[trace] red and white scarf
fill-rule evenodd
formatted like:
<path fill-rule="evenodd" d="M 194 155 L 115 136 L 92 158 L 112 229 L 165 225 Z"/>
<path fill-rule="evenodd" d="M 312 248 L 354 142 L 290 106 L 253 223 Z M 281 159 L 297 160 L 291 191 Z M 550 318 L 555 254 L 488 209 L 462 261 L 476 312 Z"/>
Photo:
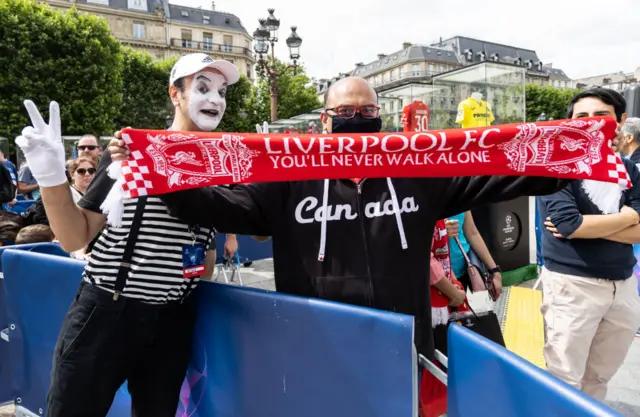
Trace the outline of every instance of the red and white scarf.
<path fill-rule="evenodd" d="M 300 135 L 156 131 L 129 129 L 122 130 L 122 137 L 131 152 L 130 160 L 112 163 L 108 174 L 117 181 L 102 206 L 110 224 L 120 225 L 123 211 L 123 199 L 160 194 L 197 187 L 237 183 L 355 178 L 414 177 L 443 177 L 489 175 L 539 176 L 573 179 L 588 179 L 618 184 L 628 189 L 630 180 L 622 162 L 608 146 L 616 134 L 616 121 L 610 117 L 494 126 L 482 128 L 446 130 L 417 133 L 338 134 Z"/>

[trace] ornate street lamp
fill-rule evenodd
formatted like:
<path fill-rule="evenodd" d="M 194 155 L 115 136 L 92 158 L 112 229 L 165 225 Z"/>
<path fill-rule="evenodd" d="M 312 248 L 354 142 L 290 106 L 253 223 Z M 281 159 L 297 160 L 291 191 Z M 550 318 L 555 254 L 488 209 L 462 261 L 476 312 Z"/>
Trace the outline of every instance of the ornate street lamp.
<path fill-rule="evenodd" d="M 289 69 L 293 69 L 294 76 L 298 67 L 297 63 L 300 58 L 300 47 L 302 43 L 302 38 L 296 33 L 297 27 L 293 26 L 291 28 L 292 32 L 286 40 L 290 53 L 290 58 L 294 64 L 288 65 L 278 73 L 276 68 L 275 51 L 275 44 L 278 40 L 278 31 L 280 27 L 280 20 L 274 16 L 275 9 L 268 9 L 268 18 L 259 20 L 260 26 L 253 32 L 254 42 L 254 49 L 258 58 L 257 63 L 259 73 L 268 78 L 270 87 L 271 109 L 271 123 L 275 122 L 278 118 L 277 113 L 277 96 L 278 92 L 277 79 Z M 271 50 L 271 54 L 269 56 L 269 46 Z"/>
<path fill-rule="evenodd" d="M 297 28 L 295 25 L 291 27 L 292 32 L 288 38 L 287 37 L 286 43 L 289 48 L 290 52 L 290 57 L 293 61 L 295 66 L 297 61 L 300 57 L 300 47 L 302 43 L 302 39 L 298 35 L 296 32 Z"/>

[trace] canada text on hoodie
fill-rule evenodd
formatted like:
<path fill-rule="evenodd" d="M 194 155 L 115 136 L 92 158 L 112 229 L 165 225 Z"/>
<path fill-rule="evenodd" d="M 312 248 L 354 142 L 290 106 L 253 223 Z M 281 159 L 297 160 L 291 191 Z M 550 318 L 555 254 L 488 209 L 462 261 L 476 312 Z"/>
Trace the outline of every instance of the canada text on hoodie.
<path fill-rule="evenodd" d="M 274 269 L 277 292 L 318 298 L 413 315 L 416 329 L 415 343 L 420 352 L 432 358 L 433 352 L 429 282 L 431 237 L 437 220 L 489 203 L 513 199 L 525 195 L 542 195 L 552 193 L 564 187 L 568 182 L 549 178 L 484 176 L 470 177 L 415 179 L 366 179 L 357 184 L 350 180 L 338 180 L 262 183 L 224 187 L 211 187 L 182 191 L 161 196 L 173 215 L 188 222 L 213 226 L 220 232 L 273 237 Z"/>

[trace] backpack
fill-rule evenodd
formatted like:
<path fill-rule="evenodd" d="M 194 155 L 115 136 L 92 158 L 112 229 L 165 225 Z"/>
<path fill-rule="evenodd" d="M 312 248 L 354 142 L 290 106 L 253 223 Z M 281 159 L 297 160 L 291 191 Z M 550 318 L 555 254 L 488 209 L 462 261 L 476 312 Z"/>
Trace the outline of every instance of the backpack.
<path fill-rule="evenodd" d="M 22 215 L 25 220 L 26 225 L 41 224 L 45 225 L 49 225 L 49 223 L 43 201 L 40 196 Z"/>
<path fill-rule="evenodd" d="M 12 180 L 10 171 L 2 164 L 0 164 L 0 204 L 6 203 L 10 202 L 14 200 L 16 196 L 17 186 Z"/>

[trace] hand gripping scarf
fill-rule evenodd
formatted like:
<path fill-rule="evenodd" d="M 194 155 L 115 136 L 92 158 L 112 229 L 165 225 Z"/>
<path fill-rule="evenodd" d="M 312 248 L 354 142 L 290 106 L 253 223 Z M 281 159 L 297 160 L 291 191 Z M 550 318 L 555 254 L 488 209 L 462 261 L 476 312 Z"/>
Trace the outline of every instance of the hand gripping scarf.
<path fill-rule="evenodd" d="M 156 195 L 198 187 L 237 183 L 355 178 L 414 177 L 442 177 L 490 175 L 540 176 L 573 179 L 589 179 L 617 184 L 626 188 L 630 186 L 630 180 L 622 162 L 610 149 L 611 141 L 615 136 L 617 123 L 610 117 L 494 126 L 482 128 L 446 130 L 418 133 L 338 134 L 302 135 L 184 132 L 123 129 L 122 137 L 132 153 L 128 161 L 111 163 L 108 174 L 117 181 L 101 207 L 111 225 L 121 225 L 124 199 L 148 195 Z"/>

